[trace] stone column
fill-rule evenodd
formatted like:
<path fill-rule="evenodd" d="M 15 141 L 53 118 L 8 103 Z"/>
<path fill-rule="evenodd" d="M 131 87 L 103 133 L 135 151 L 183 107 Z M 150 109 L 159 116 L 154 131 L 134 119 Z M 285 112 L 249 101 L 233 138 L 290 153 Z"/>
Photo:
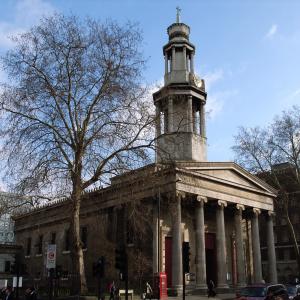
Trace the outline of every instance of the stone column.
<path fill-rule="evenodd" d="M 270 211 L 268 212 L 267 221 L 267 237 L 268 257 L 268 262 L 269 282 L 272 283 L 277 283 L 277 274 L 276 261 L 275 248 L 273 222 L 273 217 L 274 213 Z"/>
<path fill-rule="evenodd" d="M 187 132 L 193 132 L 193 120 L 192 103 L 192 95 L 191 97 L 190 95 L 186 97 L 188 98 L 187 105 Z"/>
<path fill-rule="evenodd" d="M 185 69 L 186 67 L 186 60 L 187 56 L 186 55 L 186 47 L 183 47 L 183 64 Z"/>
<path fill-rule="evenodd" d="M 193 110 L 193 132 L 196 134 L 198 134 L 197 129 L 197 122 L 196 124 L 197 120 L 197 110 L 195 110 L 197 109 Z"/>
<path fill-rule="evenodd" d="M 168 55 L 166 52 L 165 57 L 165 75 L 168 74 Z"/>
<path fill-rule="evenodd" d="M 172 47 L 172 61 L 171 66 L 172 64 L 172 70 L 170 71 L 174 71 L 175 69 L 175 63 L 176 65 L 175 56 L 176 51 L 175 53 L 175 47 Z"/>
<path fill-rule="evenodd" d="M 205 290 L 207 289 L 206 278 L 206 262 L 205 241 L 205 237 L 204 214 L 204 205 L 207 201 L 206 197 L 197 196 L 197 200 L 195 213 L 196 225 L 195 235 L 196 247 L 196 288 Z"/>
<path fill-rule="evenodd" d="M 182 271 L 182 241 L 181 218 L 181 200 L 182 196 L 176 193 L 173 200 L 172 207 L 172 287 L 179 295 L 182 291 L 183 276 Z"/>
<path fill-rule="evenodd" d="M 159 271 L 159 252 L 158 254 L 159 246 L 159 228 L 158 230 L 159 223 L 158 212 L 157 201 L 154 201 L 153 206 L 153 223 L 152 227 L 153 231 L 153 273 L 155 273 Z"/>
<path fill-rule="evenodd" d="M 155 107 L 156 109 L 156 137 L 160 136 L 161 134 L 161 124 L 160 113 L 160 109 L 157 103 Z"/>
<path fill-rule="evenodd" d="M 245 262 L 243 245 L 242 224 L 242 211 L 246 208 L 242 205 L 237 204 L 235 214 L 235 228 L 236 246 L 237 262 L 236 260 L 237 266 L 237 287 L 242 287 L 246 286 L 245 266 Z"/>
<path fill-rule="evenodd" d="M 172 96 L 169 96 L 168 99 L 168 131 L 169 133 L 173 132 L 173 121 L 174 117 L 173 119 L 174 114 L 173 107 L 173 100 Z"/>
<path fill-rule="evenodd" d="M 226 254 L 226 241 L 225 230 L 224 213 L 224 209 L 227 205 L 227 201 L 220 201 L 219 199 L 216 214 L 216 244 L 217 250 L 216 248 L 217 254 L 217 275 L 218 281 L 217 288 L 221 289 L 228 288 L 227 280 L 226 277 L 227 273 Z"/>
<path fill-rule="evenodd" d="M 190 67 L 190 71 L 193 75 L 194 71 L 194 52 L 191 52 Z"/>
<path fill-rule="evenodd" d="M 200 134 L 202 138 L 205 138 L 206 137 L 206 133 L 205 116 L 205 106 L 202 102 L 201 104 L 200 109 Z"/>
<path fill-rule="evenodd" d="M 189 73 L 190 70 L 189 69 L 189 56 L 187 53 L 186 60 L 186 69 Z"/>
<path fill-rule="evenodd" d="M 260 209 L 253 208 L 253 215 L 251 221 L 252 242 L 253 260 L 254 283 L 261 283 L 262 281 L 262 274 L 261 255 L 260 242 L 259 235 L 259 231 L 258 216 L 260 213 Z"/>

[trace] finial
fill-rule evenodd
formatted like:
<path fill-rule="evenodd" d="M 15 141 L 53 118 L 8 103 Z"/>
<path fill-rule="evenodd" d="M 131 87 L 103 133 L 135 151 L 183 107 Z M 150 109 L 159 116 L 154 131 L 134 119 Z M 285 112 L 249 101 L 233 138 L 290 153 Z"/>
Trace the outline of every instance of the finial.
<path fill-rule="evenodd" d="M 180 23 L 180 16 L 181 10 L 177 5 L 176 9 L 177 11 L 176 18 L 176 22 L 179 23 Z"/>

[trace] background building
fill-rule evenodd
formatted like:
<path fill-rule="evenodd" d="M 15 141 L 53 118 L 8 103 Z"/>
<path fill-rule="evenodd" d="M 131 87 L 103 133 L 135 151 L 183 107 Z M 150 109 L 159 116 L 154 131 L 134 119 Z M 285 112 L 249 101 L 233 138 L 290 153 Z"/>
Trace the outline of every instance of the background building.
<path fill-rule="evenodd" d="M 274 202 L 275 207 L 274 230 L 274 234 L 276 253 L 277 263 L 278 281 L 285 283 L 290 283 L 294 281 L 296 277 L 299 278 L 299 272 L 293 241 L 287 224 L 287 220 L 284 215 L 280 206 L 280 198 L 278 201 Z M 298 248 L 300 245 L 300 191 L 299 186 L 294 179 L 294 168 L 288 163 L 284 163 L 273 166 L 272 172 L 275 172 L 278 179 L 284 186 L 288 193 L 289 201 L 289 217 L 294 227 L 296 236 L 298 243 Z M 266 234 L 263 223 L 261 227 L 262 243 L 262 256 L 264 273 L 266 274 L 268 256 L 267 255 L 265 239 L 264 238 Z"/>
<path fill-rule="evenodd" d="M 11 265 L 15 262 L 15 258 L 16 254 L 20 251 L 21 247 L 16 245 L 15 241 L 14 232 L 14 221 L 12 220 L 10 212 L 4 213 L 0 216 L 0 279 L 6 279 L 11 280 L 12 277 L 11 272 Z M 14 196 L 11 194 L 3 192 L 0 192 L 0 203 L 6 203 L 10 201 L 14 202 Z M 2 210 L 3 212 L 6 210 Z"/>

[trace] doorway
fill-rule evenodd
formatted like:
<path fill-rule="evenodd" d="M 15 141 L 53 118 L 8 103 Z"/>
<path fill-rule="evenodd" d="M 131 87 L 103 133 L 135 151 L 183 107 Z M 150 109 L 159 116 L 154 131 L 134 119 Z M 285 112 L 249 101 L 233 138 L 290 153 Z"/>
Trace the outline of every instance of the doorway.
<path fill-rule="evenodd" d="M 216 253 L 215 240 L 216 238 L 214 233 L 205 233 L 205 238 L 206 258 L 206 268 L 207 284 L 212 279 L 216 286 L 217 283 L 217 274 L 216 257 Z"/>

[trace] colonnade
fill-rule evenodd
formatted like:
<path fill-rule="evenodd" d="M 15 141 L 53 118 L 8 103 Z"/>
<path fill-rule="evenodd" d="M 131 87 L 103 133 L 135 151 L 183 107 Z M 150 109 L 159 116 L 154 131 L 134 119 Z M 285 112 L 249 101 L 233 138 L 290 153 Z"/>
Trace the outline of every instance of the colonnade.
<path fill-rule="evenodd" d="M 194 52 L 189 49 L 186 48 L 188 47 L 183 46 L 182 49 L 182 55 L 183 65 L 185 66 L 185 70 L 188 71 L 193 74 L 194 72 Z M 172 71 L 176 70 L 176 47 L 174 46 L 169 50 L 167 51 L 164 57 L 165 59 L 165 74 L 167 74 Z"/>
<path fill-rule="evenodd" d="M 201 103 L 199 108 L 194 107 L 193 104 L 192 95 L 182 96 L 187 98 L 187 102 L 186 116 L 179 117 L 179 120 L 174 120 L 174 116 L 179 113 L 174 109 L 174 96 L 170 96 L 167 98 L 167 102 L 164 108 L 160 107 L 160 105 L 156 103 L 156 135 L 159 136 L 163 133 L 170 133 L 174 132 L 181 131 L 189 132 L 197 134 L 204 138 L 206 137 L 205 110 L 205 104 Z M 162 126 L 161 115 L 163 112 L 164 124 L 164 128 L 160 127 Z M 196 131 L 199 126 L 199 132 Z M 184 117 L 185 122 L 182 122 Z"/>
<path fill-rule="evenodd" d="M 195 215 L 195 245 L 196 289 L 207 289 L 206 266 L 205 241 L 205 223 L 204 208 L 207 202 L 207 197 L 196 196 Z M 181 208 L 182 195 L 176 195 L 171 203 L 172 223 L 172 288 L 179 292 L 182 288 L 183 279 L 182 274 L 182 252 L 181 254 L 182 245 Z M 227 278 L 226 245 L 225 223 L 224 211 L 227 207 L 228 202 L 220 200 L 216 202 L 216 236 L 217 288 L 221 289 L 225 289 L 229 288 Z M 236 243 L 237 283 L 237 287 L 246 286 L 245 262 L 242 231 L 242 213 L 245 208 L 243 205 L 235 204 L 234 221 Z M 261 210 L 256 208 L 252 208 L 251 222 L 253 263 L 253 281 L 256 283 L 261 283 L 263 279 L 261 261 L 259 231 L 259 224 L 258 220 Z M 277 282 L 276 263 L 274 239 L 273 226 L 273 219 L 272 212 L 268 212 L 267 217 L 267 240 L 269 264 L 269 278 L 270 282 Z M 158 255 L 157 244 L 159 230 L 153 230 L 153 256 Z M 157 258 L 153 257 L 153 272 L 159 272 L 159 266 L 157 263 Z M 154 214 L 154 224 L 157 224 L 157 214 Z"/>

